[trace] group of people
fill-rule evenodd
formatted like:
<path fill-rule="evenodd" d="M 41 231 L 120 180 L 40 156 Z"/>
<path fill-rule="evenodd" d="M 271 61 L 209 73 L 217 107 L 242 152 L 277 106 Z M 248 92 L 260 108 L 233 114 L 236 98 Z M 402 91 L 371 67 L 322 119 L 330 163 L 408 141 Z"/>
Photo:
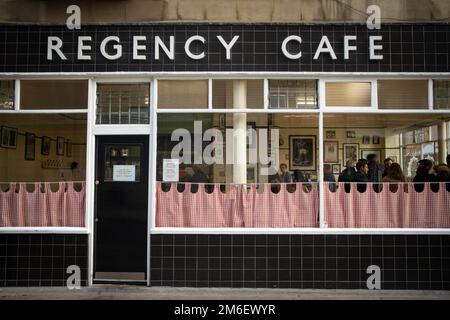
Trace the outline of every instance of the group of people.
<path fill-rule="evenodd" d="M 347 161 L 346 167 L 339 176 L 338 181 L 341 182 L 372 182 L 376 183 L 381 182 L 406 182 L 406 178 L 400 165 L 396 163 L 390 158 L 384 159 L 384 166 L 380 164 L 375 154 L 367 156 L 367 159 L 361 159 L 357 161 L 356 165 L 351 161 Z M 450 154 L 447 157 L 447 164 L 443 164 L 433 165 L 432 160 L 426 159 L 420 160 L 413 182 L 450 182 Z"/>
<path fill-rule="evenodd" d="M 357 188 L 360 192 L 364 192 L 366 187 L 364 183 L 372 182 L 376 184 L 381 182 L 396 183 L 406 182 L 407 180 L 400 165 L 389 158 L 385 159 L 383 164 L 381 164 L 376 154 L 371 154 L 365 159 L 359 159 L 356 163 L 351 160 L 347 161 L 346 167 L 339 175 L 338 182 L 358 182 Z M 416 174 L 412 181 L 417 183 L 424 182 L 436 183 L 431 186 L 433 189 L 438 187 L 436 182 L 450 182 L 450 154 L 446 159 L 447 164 L 442 164 L 434 165 L 431 160 L 425 159 L 419 161 Z M 280 164 L 280 172 L 271 179 L 271 182 L 291 183 L 296 182 L 304 182 L 305 178 L 300 170 L 295 170 L 293 175 L 289 172 L 286 163 Z M 329 183 L 330 190 L 336 191 L 336 180 L 329 164 L 324 164 L 324 181 Z M 414 186 L 417 190 L 423 189 L 423 184 Z M 374 188 L 380 189 L 380 185 L 375 185 Z"/>

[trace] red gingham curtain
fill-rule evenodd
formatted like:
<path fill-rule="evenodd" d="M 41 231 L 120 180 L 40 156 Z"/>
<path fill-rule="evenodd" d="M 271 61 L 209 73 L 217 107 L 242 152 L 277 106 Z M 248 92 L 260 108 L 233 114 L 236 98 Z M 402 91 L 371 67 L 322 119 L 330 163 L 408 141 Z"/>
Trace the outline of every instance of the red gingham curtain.
<path fill-rule="evenodd" d="M 228 227 L 318 227 L 318 192 L 316 184 L 309 184 L 309 189 L 302 183 L 284 185 L 279 183 L 279 193 L 274 193 L 271 189 L 271 184 L 259 184 L 261 190 L 257 190 L 257 185 L 249 184 L 249 189 L 243 185 L 230 185 L 225 193 L 220 190 L 221 183 L 209 185 L 214 189 L 209 193 L 204 184 L 198 184 L 198 190 L 195 194 L 191 192 L 191 183 L 184 184 L 184 191 L 178 192 L 176 183 L 165 183 L 157 182 L 156 202 L 156 227 L 207 227 L 211 228 Z M 166 192 L 162 190 L 162 185 L 170 186 L 170 190 Z"/>
<path fill-rule="evenodd" d="M 390 184 L 386 183 L 380 184 L 381 192 L 375 192 L 373 183 L 368 183 L 365 192 L 358 192 L 356 183 L 338 183 L 336 192 L 332 192 L 326 183 L 324 190 L 324 199 L 325 223 L 330 228 L 450 228 L 450 194 L 446 189 L 445 183 L 439 183 L 439 192 L 432 192 L 430 183 L 424 183 L 423 192 L 416 192 L 413 183 Z M 345 193 L 345 185 L 351 189 L 349 193 Z"/>
<path fill-rule="evenodd" d="M 42 182 L 30 183 L 10 183 L 6 192 L 0 190 L 0 227 L 81 227 L 85 226 L 85 182 L 76 183 L 72 182 L 63 182 L 55 183 Z M 77 184 L 82 186 L 78 192 L 75 188 Z"/>

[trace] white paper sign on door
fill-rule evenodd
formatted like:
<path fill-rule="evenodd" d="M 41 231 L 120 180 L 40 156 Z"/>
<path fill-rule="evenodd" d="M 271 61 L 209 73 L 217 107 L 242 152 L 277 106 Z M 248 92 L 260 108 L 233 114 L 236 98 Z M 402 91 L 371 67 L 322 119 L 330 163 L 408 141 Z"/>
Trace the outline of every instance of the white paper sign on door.
<path fill-rule="evenodd" d="M 163 159 L 163 181 L 170 182 L 178 182 L 179 180 L 179 159 Z"/>
<path fill-rule="evenodd" d="M 113 165 L 113 181 L 129 181 L 134 182 L 136 178 L 136 166 L 134 165 Z"/>

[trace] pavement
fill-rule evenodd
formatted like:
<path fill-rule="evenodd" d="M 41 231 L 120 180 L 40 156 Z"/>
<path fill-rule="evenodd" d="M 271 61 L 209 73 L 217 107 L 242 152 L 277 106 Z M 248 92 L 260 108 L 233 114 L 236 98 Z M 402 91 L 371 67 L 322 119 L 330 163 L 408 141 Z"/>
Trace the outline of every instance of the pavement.
<path fill-rule="evenodd" d="M 70 290 L 64 287 L 16 287 L 0 288 L 0 300 L 312 300 L 409 300 L 450 300 L 450 291 L 401 290 L 329 290 L 307 289 L 272 289 L 218 288 L 189 288 L 155 287 L 124 285 L 96 285 Z"/>

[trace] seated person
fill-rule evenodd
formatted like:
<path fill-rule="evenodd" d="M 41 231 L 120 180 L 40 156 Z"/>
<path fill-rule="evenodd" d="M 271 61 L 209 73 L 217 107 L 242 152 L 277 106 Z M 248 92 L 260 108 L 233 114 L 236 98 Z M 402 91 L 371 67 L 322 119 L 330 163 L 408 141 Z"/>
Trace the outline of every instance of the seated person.
<path fill-rule="evenodd" d="M 290 172 L 288 171 L 287 166 L 285 163 L 282 163 L 280 166 L 280 168 L 281 172 L 279 176 L 280 176 L 280 182 L 285 183 L 292 183 L 292 176 Z"/>
<path fill-rule="evenodd" d="M 368 175 L 369 171 L 368 163 L 366 159 L 359 159 L 356 165 L 357 172 L 353 177 L 353 182 L 362 182 L 357 184 L 357 190 L 360 192 L 365 192 L 366 190 L 367 185 L 366 185 L 369 181 Z"/>
<path fill-rule="evenodd" d="M 333 192 L 337 191 L 336 190 L 336 182 L 334 174 L 332 173 L 331 166 L 328 164 L 324 164 L 324 182 L 328 182 L 329 190 Z"/>
<path fill-rule="evenodd" d="M 433 165 L 432 161 L 428 159 L 423 159 L 418 162 L 418 166 L 416 171 L 416 175 L 413 179 L 415 191 L 418 192 L 422 192 L 424 189 L 424 184 L 417 182 L 434 182 L 436 177 L 432 174 L 433 170 L 433 168 L 432 170 Z"/>
<path fill-rule="evenodd" d="M 388 167 L 387 174 L 383 179 L 383 182 L 389 182 L 387 183 L 398 182 L 406 182 L 406 179 L 399 164 L 397 163 L 393 163 Z M 394 184 L 388 186 L 391 192 L 396 192 L 398 188 L 398 186 Z"/>

